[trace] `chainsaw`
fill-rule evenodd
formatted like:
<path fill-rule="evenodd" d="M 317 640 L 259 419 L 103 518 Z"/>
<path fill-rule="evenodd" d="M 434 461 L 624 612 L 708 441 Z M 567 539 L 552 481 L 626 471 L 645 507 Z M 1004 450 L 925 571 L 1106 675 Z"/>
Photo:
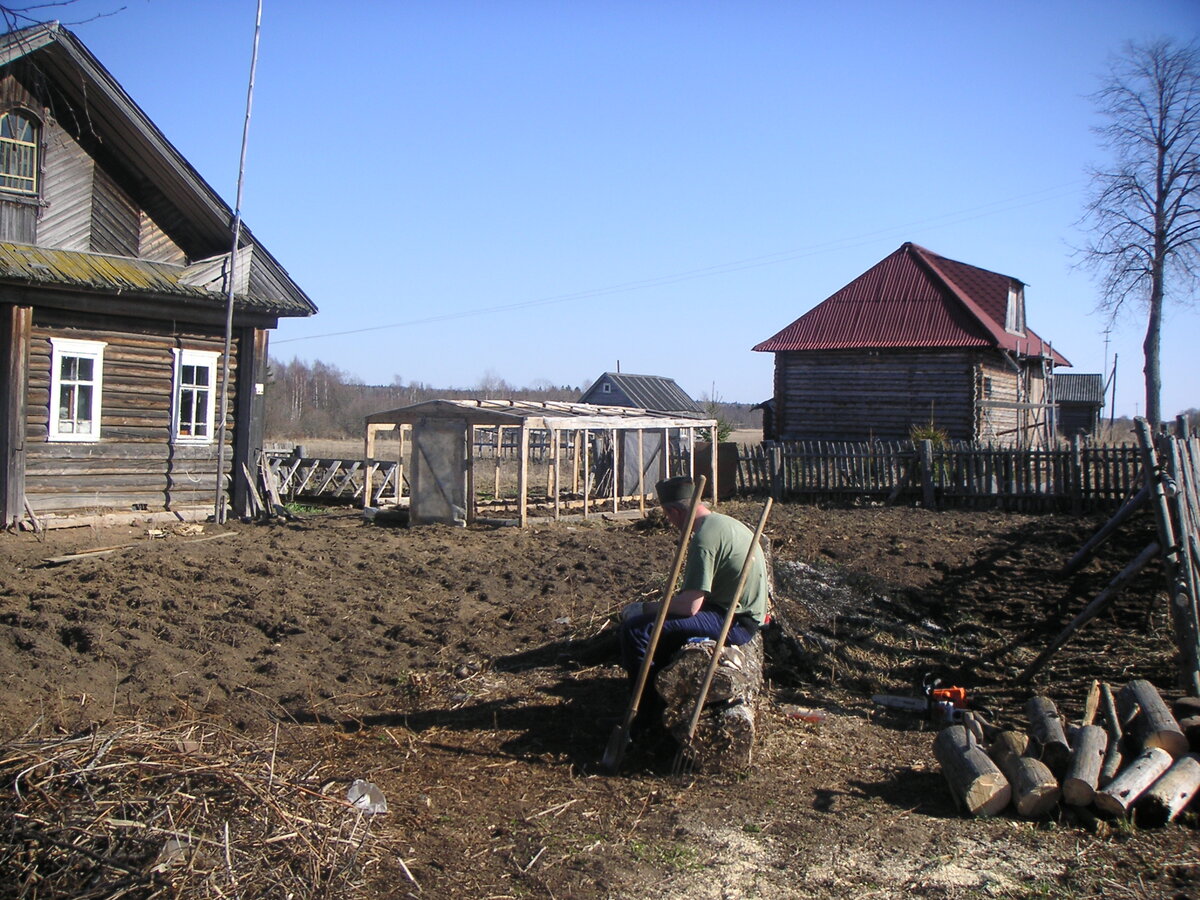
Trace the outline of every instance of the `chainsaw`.
<path fill-rule="evenodd" d="M 948 723 L 962 721 L 963 713 L 970 707 L 966 689 L 958 686 L 940 687 L 940 679 L 925 679 L 924 686 L 924 695 L 919 697 L 879 694 L 872 696 L 873 702 L 885 708 L 922 713 L 933 719 Z"/>

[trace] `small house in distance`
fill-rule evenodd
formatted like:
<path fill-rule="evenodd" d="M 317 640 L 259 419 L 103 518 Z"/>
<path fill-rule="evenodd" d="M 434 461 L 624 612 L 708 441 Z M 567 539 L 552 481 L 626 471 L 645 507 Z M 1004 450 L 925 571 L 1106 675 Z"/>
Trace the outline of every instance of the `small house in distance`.
<path fill-rule="evenodd" d="M 667 414 L 699 416 L 704 412 L 695 401 L 671 378 L 651 375 L 635 375 L 616 372 L 605 372 L 580 396 L 579 403 L 638 408 Z"/>
<path fill-rule="evenodd" d="M 1094 437 L 1097 433 L 1105 401 L 1103 376 L 1099 374 L 1056 374 L 1054 388 L 1058 409 L 1058 426 L 1060 434 L 1068 438 L 1081 434 Z"/>
<path fill-rule="evenodd" d="M 942 257 L 915 244 L 907 243 L 753 350 L 775 353 L 774 424 L 778 440 L 900 440 L 910 438 L 911 428 L 932 425 L 953 440 L 992 441 L 1020 446 L 1044 445 L 1054 439 L 1053 369 L 1070 364 L 1026 324 L 1024 283 L 1015 278 Z"/>
<path fill-rule="evenodd" d="M 249 231 L 242 228 L 236 253 L 231 253 L 233 213 L 74 34 L 55 22 L 0 35 L 0 372 L 0 502 L 5 526 L 99 511 L 193 517 L 212 511 L 227 487 L 235 514 L 244 512 L 247 489 L 241 466 L 254 466 L 262 446 L 269 333 L 283 316 L 312 316 L 317 307 Z M 232 293 L 232 325 L 226 350 L 226 309 Z"/>

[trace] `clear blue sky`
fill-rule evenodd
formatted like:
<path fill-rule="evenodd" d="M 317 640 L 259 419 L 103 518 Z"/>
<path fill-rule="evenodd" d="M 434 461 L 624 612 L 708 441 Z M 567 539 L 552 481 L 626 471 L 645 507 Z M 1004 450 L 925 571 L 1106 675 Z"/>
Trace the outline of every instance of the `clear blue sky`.
<path fill-rule="evenodd" d="M 1106 351 L 1095 279 L 1072 265 L 1090 163 L 1104 161 L 1091 129 L 1098 121 L 1087 96 L 1124 41 L 1169 36 L 1190 41 L 1200 32 L 1197 0 L 1010 0 L 1006 2 L 705 2 L 521 0 L 343 3 L 265 0 L 243 207 L 244 220 L 321 308 L 312 320 L 287 320 L 273 336 L 272 356 L 325 361 L 369 382 L 415 381 L 466 388 L 488 378 L 586 386 L 604 370 L 673 376 L 693 395 L 754 402 L 772 395 L 773 358 L 750 350 L 909 239 L 955 259 L 1025 280 L 1029 323 L 1082 372 L 1100 372 L 1119 353 L 1117 413 L 1142 411 L 1141 316 L 1122 320 Z M 58 12 L 192 164 L 233 204 L 255 9 L 254 0 L 132 0 L 110 17 L 80 21 L 117 3 L 85 0 Z M 1163 413 L 1200 406 L 1200 309 L 1171 308 L 1165 331 Z"/>

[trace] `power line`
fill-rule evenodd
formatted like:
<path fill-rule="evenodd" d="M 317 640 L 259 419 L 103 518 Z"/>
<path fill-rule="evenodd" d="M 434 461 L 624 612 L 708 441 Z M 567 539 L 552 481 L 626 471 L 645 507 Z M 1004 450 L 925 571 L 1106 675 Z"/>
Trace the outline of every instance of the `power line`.
<path fill-rule="evenodd" d="M 528 300 L 452 312 L 381 325 L 375 325 L 272 341 L 274 345 L 408 327 L 613 295 L 789 262 L 831 251 L 849 249 L 869 243 L 880 237 L 917 228 L 932 229 L 947 227 L 1061 198 L 1079 192 L 1082 181 L 1040 190 L 925 219 L 811 245 L 689 270 L 601 287 Z"/>

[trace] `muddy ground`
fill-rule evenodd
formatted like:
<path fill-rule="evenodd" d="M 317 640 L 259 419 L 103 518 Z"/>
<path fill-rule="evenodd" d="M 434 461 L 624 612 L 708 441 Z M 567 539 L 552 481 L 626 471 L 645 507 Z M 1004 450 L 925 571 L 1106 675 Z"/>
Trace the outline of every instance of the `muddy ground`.
<path fill-rule="evenodd" d="M 671 777 L 672 748 L 662 742 L 634 746 L 616 778 L 599 773 L 598 761 L 624 705 L 624 678 L 614 665 L 565 666 L 559 655 L 604 630 L 622 603 L 658 594 L 675 539 L 662 521 L 590 521 L 531 528 L 382 527 L 344 509 L 277 524 L 239 524 L 149 537 L 147 526 L 0 535 L 0 739 L 26 741 L 145 725 L 166 728 L 194 722 L 270 746 L 272 767 L 320 771 L 324 783 L 372 780 L 387 798 L 389 812 L 372 820 L 373 839 L 390 850 L 330 889 L 334 896 L 603 898 L 964 897 L 1200 897 L 1200 854 L 1195 817 L 1159 830 L 1059 816 L 1036 824 L 1009 815 L 977 822 L 958 815 L 930 752 L 932 730 L 918 719 L 875 711 L 869 697 L 875 691 L 909 692 L 927 671 L 969 688 L 999 723 L 1021 724 L 1021 705 L 1030 692 L 1013 679 L 1067 621 L 1153 538 L 1148 518 L 1130 523 L 1082 573 L 1066 579 L 1058 571 L 1104 517 L 781 505 L 768 528 L 780 590 L 777 601 L 795 652 L 775 656 L 753 769 L 725 776 Z M 1117 604 L 1070 642 L 1034 683 L 1076 718 L 1093 677 L 1119 684 L 1143 676 L 1176 695 L 1161 572 L 1153 566 L 1139 576 Z M 787 716 L 792 705 L 820 710 L 826 718 L 816 724 Z M 735 503 L 721 508 L 753 523 L 758 505 Z M 45 560 L 97 548 L 113 552 L 54 563 Z M 19 801 L 6 785 L 0 803 L 19 812 Z M 10 883 L 0 896 L 23 895 Z"/>

